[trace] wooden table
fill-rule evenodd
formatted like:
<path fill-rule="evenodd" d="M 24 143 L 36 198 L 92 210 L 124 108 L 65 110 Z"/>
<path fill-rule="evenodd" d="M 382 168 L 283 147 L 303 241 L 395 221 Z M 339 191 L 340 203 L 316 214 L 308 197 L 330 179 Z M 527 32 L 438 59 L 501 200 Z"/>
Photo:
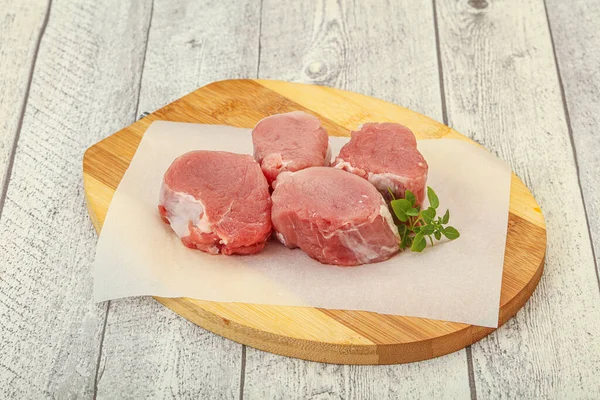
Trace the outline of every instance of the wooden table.
<path fill-rule="evenodd" d="M 0 398 L 223 398 L 227 399 L 448 398 L 600 398 L 600 292 L 596 251 L 600 253 L 600 95 L 600 5 L 597 1 L 525 0 L 399 0 L 386 2 L 332 1 L 172 0 L 0 0 Z M 507 161 L 533 192 L 545 213 L 548 230 L 547 264 L 540 285 L 525 309 L 495 333 L 467 349 L 440 358 L 413 364 L 375 367 L 326 365 L 277 356 L 234 343 L 196 327 L 151 299 L 130 299 L 93 304 L 91 266 L 97 237 L 86 213 L 81 178 L 81 156 L 87 147 L 149 112 L 211 81 L 239 77 L 289 80 L 329 85 L 378 97 L 413 109 L 445 123 L 486 146 Z"/>

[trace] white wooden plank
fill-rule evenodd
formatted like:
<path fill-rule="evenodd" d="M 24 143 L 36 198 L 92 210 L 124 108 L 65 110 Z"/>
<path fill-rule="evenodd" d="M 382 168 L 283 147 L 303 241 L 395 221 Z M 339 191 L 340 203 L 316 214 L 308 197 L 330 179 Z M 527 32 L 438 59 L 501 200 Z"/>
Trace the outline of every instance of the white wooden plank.
<path fill-rule="evenodd" d="M 437 10 L 449 125 L 485 145 L 511 164 L 516 173 L 523 178 L 538 200 L 547 220 L 548 240 L 546 268 L 539 287 L 523 310 L 496 333 L 472 346 L 477 395 L 481 398 L 597 398 L 599 391 L 600 342 L 597 337 L 600 327 L 600 300 L 593 258 L 567 125 L 565 117 L 543 0 L 478 2 L 457 2 L 453 0 L 437 0 Z"/>
<path fill-rule="evenodd" d="M 573 1 L 568 3 L 554 0 L 548 0 L 546 4 L 554 42 L 556 55 L 566 99 L 574 143 L 577 156 L 579 177 L 595 252 L 596 268 L 600 275 L 600 254 L 600 189 L 597 182 L 600 171 L 600 137 L 598 133 L 600 129 L 600 75 L 600 35 L 598 31 L 598 22 L 600 18 L 600 3 L 586 0 Z"/>
<path fill-rule="evenodd" d="M 432 5 L 429 1 L 414 1 L 374 2 L 367 6 L 361 1 L 297 1 L 288 4 L 287 12 L 281 12 L 276 1 L 265 0 L 263 6 L 260 65 L 260 78 L 280 79 L 333 86 L 375 96 L 413 109 L 441 121 L 442 113 Z M 389 366 L 336 366 L 291 359 L 247 348 L 244 399 L 365 398 L 470 398 L 467 361 L 464 349 L 451 355 L 419 363 Z"/>
<path fill-rule="evenodd" d="M 248 347 L 246 351 L 246 375 L 244 387 L 244 398 L 249 400 L 258 399 L 391 399 L 470 399 L 469 384 L 466 369 L 466 359 L 464 350 L 439 358 L 411 364 L 382 366 L 358 366 L 323 364 L 279 356 L 253 349 Z"/>
<path fill-rule="evenodd" d="M 130 398 L 135 399 L 160 398 L 195 398 L 226 399 L 237 398 L 239 394 L 242 346 L 205 330 L 189 322 L 150 298 L 133 298 L 121 300 L 111 301 L 103 345 L 98 377 L 98 399 Z"/>
<path fill-rule="evenodd" d="M 373 2 L 367 6 L 359 0 L 332 1 L 328 0 L 311 1 L 307 0 L 295 1 L 283 12 L 277 0 L 263 0 L 263 10 L 259 77 L 263 79 L 275 79 L 324 85 L 357 92 L 376 97 L 407 107 L 441 121 L 442 115 L 432 6 L 430 0 Z"/>
<path fill-rule="evenodd" d="M 0 196 L 5 187 L 14 140 L 17 134 L 23 113 L 23 108 L 29 85 L 31 72 L 38 47 L 40 35 L 47 13 L 47 0 L 36 0 L 24 2 L 16 2 L 9 0 L 0 0 Z M 0 198 L 0 209 L 3 201 Z"/>
<path fill-rule="evenodd" d="M 242 346 L 196 326 L 149 298 L 139 298 L 111 302 L 103 347 L 98 389 L 98 398 L 112 399 L 121 397 L 134 398 L 233 398 L 239 396 L 242 361 Z M 251 1 L 186 1 L 155 0 L 143 75 L 138 113 L 153 110 L 184 95 L 200 86 L 216 80 L 255 76 L 258 58 L 259 3 Z"/>
<path fill-rule="evenodd" d="M 87 215 L 82 186 L 81 157 L 86 148 L 109 133 L 133 121 L 149 12 L 146 4 L 136 1 L 106 1 L 101 4 L 93 0 L 55 0 L 52 4 L 47 28 L 41 42 L 5 204 L 0 221 L 0 398 L 89 398 L 93 396 L 100 341 L 107 306 L 92 303 L 92 277 L 90 268 L 96 240 L 96 235 Z"/>
<path fill-rule="evenodd" d="M 149 33 L 149 45 L 143 75 L 140 100 L 140 112 L 151 112 L 206 84 L 219 80 L 256 77 L 258 57 L 258 40 L 260 20 L 260 4 L 251 0 L 200 1 L 182 0 L 173 1 L 155 0 L 152 28 Z"/>
<path fill-rule="evenodd" d="M 339 399 L 348 397 L 349 366 L 339 365 L 330 365 L 310 362 L 275 355 L 246 347 L 246 364 L 244 390 L 243 398 L 248 400 L 277 399 Z"/>

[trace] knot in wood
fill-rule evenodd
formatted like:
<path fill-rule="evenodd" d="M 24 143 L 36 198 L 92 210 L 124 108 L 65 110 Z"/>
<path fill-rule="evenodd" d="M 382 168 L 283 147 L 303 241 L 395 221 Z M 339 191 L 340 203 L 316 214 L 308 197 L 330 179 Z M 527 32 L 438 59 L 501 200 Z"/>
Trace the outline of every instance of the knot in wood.
<path fill-rule="evenodd" d="M 307 65 L 305 69 L 305 73 L 310 79 L 317 80 L 323 79 L 327 75 L 328 69 L 326 64 L 320 61 L 312 61 Z"/>
<path fill-rule="evenodd" d="M 487 8 L 489 4 L 488 3 L 486 0 L 469 0 L 468 4 L 472 7 L 476 9 L 482 9 Z"/>

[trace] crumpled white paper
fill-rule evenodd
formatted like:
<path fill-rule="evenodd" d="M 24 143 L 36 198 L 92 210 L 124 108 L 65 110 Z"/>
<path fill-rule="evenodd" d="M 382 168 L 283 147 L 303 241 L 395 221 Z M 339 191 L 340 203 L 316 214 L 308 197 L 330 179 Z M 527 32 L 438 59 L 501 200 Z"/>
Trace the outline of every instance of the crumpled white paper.
<path fill-rule="evenodd" d="M 178 155 L 196 149 L 217 150 L 253 154 L 250 129 L 157 121 L 149 127 L 113 198 L 98 242 L 94 267 L 94 297 L 97 302 L 131 296 L 187 297 L 220 302 L 236 302 L 373 311 L 380 313 L 431 318 L 497 328 L 502 273 L 507 227 L 511 172 L 507 164 L 477 146 L 458 140 L 420 140 L 417 145 L 430 166 L 428 185 L 434 188 L 440 199 L 440 212 L 451 209 L 450 223 L 460 231 L 461 237 L 453 242 L 440 242 L 420 253 L 403 252 L 384 262 L 348 268 L 325 265 L 311 259 L 298 249 L 290 250 L 276 241 L 270 241 L 264 251 L 252 256 L 214 256 L 184 247 L 168 225 L 160 220 L 157 209 L 159 190 L 164 172 Z M 331 137 L 330 141 L 334 156 L 349 138 Z"/>

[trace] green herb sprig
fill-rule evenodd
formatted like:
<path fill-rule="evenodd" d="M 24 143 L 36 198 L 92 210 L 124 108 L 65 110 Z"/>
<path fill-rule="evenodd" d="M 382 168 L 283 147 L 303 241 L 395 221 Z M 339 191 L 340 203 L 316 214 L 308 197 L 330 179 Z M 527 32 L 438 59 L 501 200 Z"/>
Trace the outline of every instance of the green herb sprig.
<path fill-rule="evenodd" d="M 451 226 L 445 226 L 449 223 L 450 213 L 447 209 L 445 215 L 436 217 L 436 211 L 439 206 L 439 200 L 432 187 L 427 187 L 427 195 L 430 205 L 427 209 L 421 210 L 420 205 L 416 205 L 416 198 L 410 190 L 406 190 L 404 199 L 395 199 L 392 190 L 388 189 L 392 197 L 391 207 L 395 215 L 401 223 L 397 224 L 401 240 L 400 247 L 403 249 L 409 248 L 413 251 L 418 252 L 422 252 L 427 245 L 427 238 L 434 246 L 433 237 L 437 240 L 441 239 L 442 235 L 451 240 L 457 239 L 460 235 L 457 229 Z"/>

